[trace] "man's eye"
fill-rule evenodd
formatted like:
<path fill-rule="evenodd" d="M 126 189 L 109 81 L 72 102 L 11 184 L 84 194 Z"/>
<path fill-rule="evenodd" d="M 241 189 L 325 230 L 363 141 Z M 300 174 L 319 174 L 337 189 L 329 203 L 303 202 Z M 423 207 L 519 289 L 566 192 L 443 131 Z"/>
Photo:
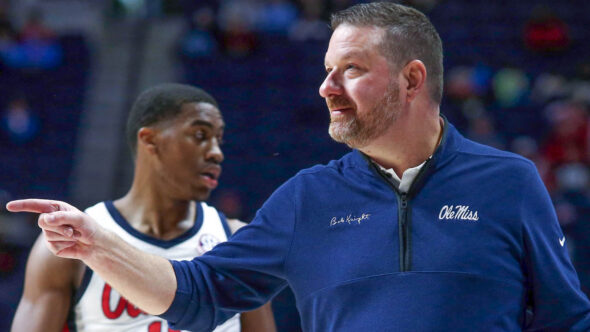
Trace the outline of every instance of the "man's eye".
<path fill-rule="evenodd" d="M 206 138 L 206 135 L 204 131 L 200 130 L 195 133 L 195 137 L 200 140 L 202 140 Z"/>
<path fill-rule="evenodd" d="M 349 64 L 346 66 L 346 70 L 355 70 L 359 68 L 355 65 L 353 64 Z"/>

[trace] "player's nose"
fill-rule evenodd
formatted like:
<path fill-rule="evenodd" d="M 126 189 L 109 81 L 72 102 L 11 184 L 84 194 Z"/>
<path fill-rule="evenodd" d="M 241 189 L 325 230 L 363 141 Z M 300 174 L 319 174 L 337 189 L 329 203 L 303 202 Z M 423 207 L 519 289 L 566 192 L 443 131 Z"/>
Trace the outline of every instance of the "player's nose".
<path fill-rule="evenodd" d="M 218 139 L 214 138 L 210 148 L 207 153 L 207 160 L 212 160 L 216 163 L 218 164 L 222 163 L 224 159 L 224 155 L 221 149 L 220 143 Z"/>

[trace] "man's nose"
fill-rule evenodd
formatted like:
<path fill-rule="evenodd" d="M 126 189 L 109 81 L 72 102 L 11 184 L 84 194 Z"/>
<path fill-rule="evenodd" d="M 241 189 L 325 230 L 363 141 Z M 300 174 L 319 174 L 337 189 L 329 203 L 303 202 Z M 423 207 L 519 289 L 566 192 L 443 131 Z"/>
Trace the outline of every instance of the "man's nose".
<path fill-rule="evenodd" d="M 206 158 L 207 156 L 207 160 L 213 160 L 217 163 L 219 164 L 220 163 L 224 160 L 224 156 L 217 138 L 213 138 L 213 141 L 211 147 L 207 153 Z"/>
<path fill-rule="evenodd" d="M 321 85 L 319 89 L 319 94 L 324 98 L 335 95 L 341 95 L 342 88 L 339 77 L 338 73 L 334 70 L 328 73 L 325 79 Z"/>

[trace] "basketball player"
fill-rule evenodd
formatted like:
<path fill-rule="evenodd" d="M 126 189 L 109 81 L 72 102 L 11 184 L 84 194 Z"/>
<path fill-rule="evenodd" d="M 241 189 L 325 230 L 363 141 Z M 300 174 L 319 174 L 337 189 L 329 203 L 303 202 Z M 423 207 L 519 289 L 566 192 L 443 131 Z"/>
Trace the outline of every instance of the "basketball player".
<path fill-rule="evenodd" d="M 127 138 L 135 160 L 135 173 L 132 186 L 127 194 L 119 200 L 100 202 L 85 211 L 127 242 L 141 250 L 172 259 L 187 260 L 199 256 L 230 237 L 230 229 L 239 229 L 241 222 L 227 219 L 214 208 L 204 203 L 218 183 L 223 155 L 220 148 L 225 124 L 215 100 L 205 92 L 197 88 L 178 84 L 162 84 L 146 91 L 139 96 L 132 108 L 127 125 Z M 44 246 L 44 236 L 40 235 L 33 248 L 28 261 L 23 296 L 18 307 L 12 326 L 13 331 L 139 331 L 151 332 L 170 331 L 165 320 L 146 314 L 122 297 L 107 283 L 80 261 L 56 257 Z M 214 331 L 241 331 L 267 331 L 276 331 L 269 302 L 260 309 L 232 317 Z"/>

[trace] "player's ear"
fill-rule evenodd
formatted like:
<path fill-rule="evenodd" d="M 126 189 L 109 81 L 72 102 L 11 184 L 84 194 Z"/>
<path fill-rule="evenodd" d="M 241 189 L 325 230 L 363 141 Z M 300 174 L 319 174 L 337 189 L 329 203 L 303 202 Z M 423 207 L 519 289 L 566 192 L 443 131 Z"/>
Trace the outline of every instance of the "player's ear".
<path fill-rule="evenodd" d="M 143 149 L 151 154 L 155 154 L 157 151 L 157 134 L 154 128 L 147 127 L 143 127 L 138 130 L 137 136 L 138 150 Z"/>

